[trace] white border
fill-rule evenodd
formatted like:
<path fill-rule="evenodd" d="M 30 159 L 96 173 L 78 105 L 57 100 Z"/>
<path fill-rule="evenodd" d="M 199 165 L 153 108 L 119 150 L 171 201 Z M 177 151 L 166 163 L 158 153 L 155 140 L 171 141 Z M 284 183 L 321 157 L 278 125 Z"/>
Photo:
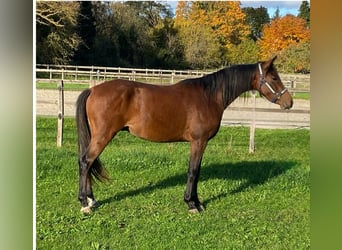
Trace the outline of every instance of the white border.
<path fill-rule="evenodd" d="M 37 1 L 33 0 L 33 18 L 32 22 L 33 32 L 32 40 L 33 42 L 33 66 L 32 70 L 33 76 L 32 82 L 33 86 L 33 172 L 33 177 L 32 175 L 33 181 L 33 204 L 32 202 L 33 210 L 33 218 L 32 222 L 33 226 L 32 228 L 33 232 L 32 234 L 33 240 L 32 249 L 35 250 L 36 248 L 36 75 L 35 71 L 36 67 L 36 2 Z"/>

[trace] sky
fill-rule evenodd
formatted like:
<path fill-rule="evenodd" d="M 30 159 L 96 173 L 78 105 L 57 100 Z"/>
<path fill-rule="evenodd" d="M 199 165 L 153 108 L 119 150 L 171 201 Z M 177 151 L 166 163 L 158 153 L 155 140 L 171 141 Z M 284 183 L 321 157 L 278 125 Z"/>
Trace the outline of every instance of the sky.
<path fill-rule="evenodd" d="M 261 6 L 266 7 L 268 11 L 269 17 L 273 17 L 277 8 L 279 8 L 280 14 L 282 16 L 289 14 L 297 15 L 298 13 L 299 8 L 302 2 L 303 1 L 296 1 L 292 0 L 294 1 L 241 1 L 241 7 L 250 7 L 257 8 Z"/>
<path fill-rule="evenodd" d="M 297 15 L 298 13 L 299 8 L 302 2 L 302 1 L 295 0 L 289 1 L 271 1 L 273 0 L 265 1 L 251 1 L 253 0 L 248 1 L 244 1 L 242 0 L 241 3 L 241 7 L 250 7 L 257 8 L 261 6 L 266 7 L 268 11 L 268 13 L 271 18 L 273 17 L 277 7 L 279 7 L 280 15 L 283 16 L 287 14 L 290 14 Z M 177 4 L 178 1 L 167 1 L 175 11 Z"/>

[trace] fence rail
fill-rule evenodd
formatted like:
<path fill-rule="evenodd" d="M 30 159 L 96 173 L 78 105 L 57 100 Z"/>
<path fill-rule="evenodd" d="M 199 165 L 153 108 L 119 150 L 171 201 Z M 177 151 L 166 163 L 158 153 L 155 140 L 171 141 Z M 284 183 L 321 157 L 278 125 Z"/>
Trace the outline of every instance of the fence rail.
<path fill-rule="evenodd" d="M 158 81 L 162 84 L 172 84 L 180 80 L 187 78 L 201 77 L 206 74 L 210 73 L 210 71 L 189 70 L 173 70 L 151 69 L 126 68 L 116 67 L 106 67 L 84 66 L 77 66 L 65 65 L 61 66 L 57 65 L 43 65 L 39 64 L 36 68 L 36 77 L 38 81 L 44 81 L 49 80 L 49 81 L 62 79 L 67 81 L 85 83 L 95 84 L 93 83 L 114 79 L 126 79 L 133 80 Z"/>
<path fill-rule="evenodd" d="M 87 66 L 63 65 L 56 65 L 36 64 L 36 80 L 39 82 L 55 82 L 63 79 L 65 83 L 83 83 L 92 86 L 107 80 L 118 79 L 125 79 L 142 81 L 161 84 L 173 84 L 183 79 L 200 77 L 215 71 L 203 70 L 174 70 L 152 69 L 127 68 L 115 67 Z M 293 93 L 310 93 L 310 75 L 296 74 L 280 74 L 280 76 L 287 88 Z"/>

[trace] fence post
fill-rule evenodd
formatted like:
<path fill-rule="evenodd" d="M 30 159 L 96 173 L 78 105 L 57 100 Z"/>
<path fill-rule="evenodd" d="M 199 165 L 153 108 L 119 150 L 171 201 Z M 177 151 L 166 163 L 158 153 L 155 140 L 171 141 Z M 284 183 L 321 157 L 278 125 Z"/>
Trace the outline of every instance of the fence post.
<path fill-rule="evenodd" d="M 100 70 L 98 68 L 97 73 L 97 82 L 101 81 L 100 80 Z"/>
<path fill-rule="evenodd" d="M 92 64 L 90 73 L 89 88 L 90 88 L 96 85 L 95 82 L 97 80 L 94 80 L 93 75 L 94 71 L 94 67 Z"/>
<path fill-rule="evenodd" d="M 63 82 L 64 79 L 64 68 L 62 68 L 62 73 L 61 78 Z"/>
<path fill-rule="evenodd" d="M 255 115 L 256 99 L 256 92 L 252 91 L 253 110 L 252 121 L 250 127 L 250 134 L 249 149 L 249 153 L 254 153 L 255 149 L 254 139 L 255 137 L 255 119 L 256 113 Z"/>
<path fill-rule="evenodd" d="M 48 66 L 49 72 L 49 79 L 51 83 L 52 77 L 52 70 L 53 69 L 49 68 L 49 64 Z"/>
<path fill-rule="evenodd" d="M 291 80 L 291 87 L 293 91 L 295 88 L 296 88 L 296 84 L 294 80 Z M 295 91 L 292 92 L 292 96 L 295 96 Z"/>
<path fill-rule="evenodd" d="M 63 136 L 64 118 L 64 84 L 62 79 L 58 84 L 59 99 L 58 100 L 58 113 L 57 132 L 57 147 L 61 147 L 62 146 Z"/>
<path fill-rule="evenodd" d="M 174 84 L 175 70 L 173 70 L 171 74 L 171 84 Z"/>

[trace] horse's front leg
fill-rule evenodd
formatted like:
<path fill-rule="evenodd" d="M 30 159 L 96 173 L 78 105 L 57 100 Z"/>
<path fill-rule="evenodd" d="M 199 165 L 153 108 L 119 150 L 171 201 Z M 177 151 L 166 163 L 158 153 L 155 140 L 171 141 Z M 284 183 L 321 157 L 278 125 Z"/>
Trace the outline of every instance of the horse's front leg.
<path fill-rule="evenodd" d="M 189 165 L 187 183 L 184 197 L 184 201 L 188 204 L 189 208 L 189 212 L 196 213 L 200 212 L 200 211 L 204 210 L 204 207 L 199 200 L 197 190 L 197 186 L 199 178 L 202 157 L 207 143 L 207 141 L 203 141 L 199 140 L 197 141 L 191 142 L 191 151 Z"/>

